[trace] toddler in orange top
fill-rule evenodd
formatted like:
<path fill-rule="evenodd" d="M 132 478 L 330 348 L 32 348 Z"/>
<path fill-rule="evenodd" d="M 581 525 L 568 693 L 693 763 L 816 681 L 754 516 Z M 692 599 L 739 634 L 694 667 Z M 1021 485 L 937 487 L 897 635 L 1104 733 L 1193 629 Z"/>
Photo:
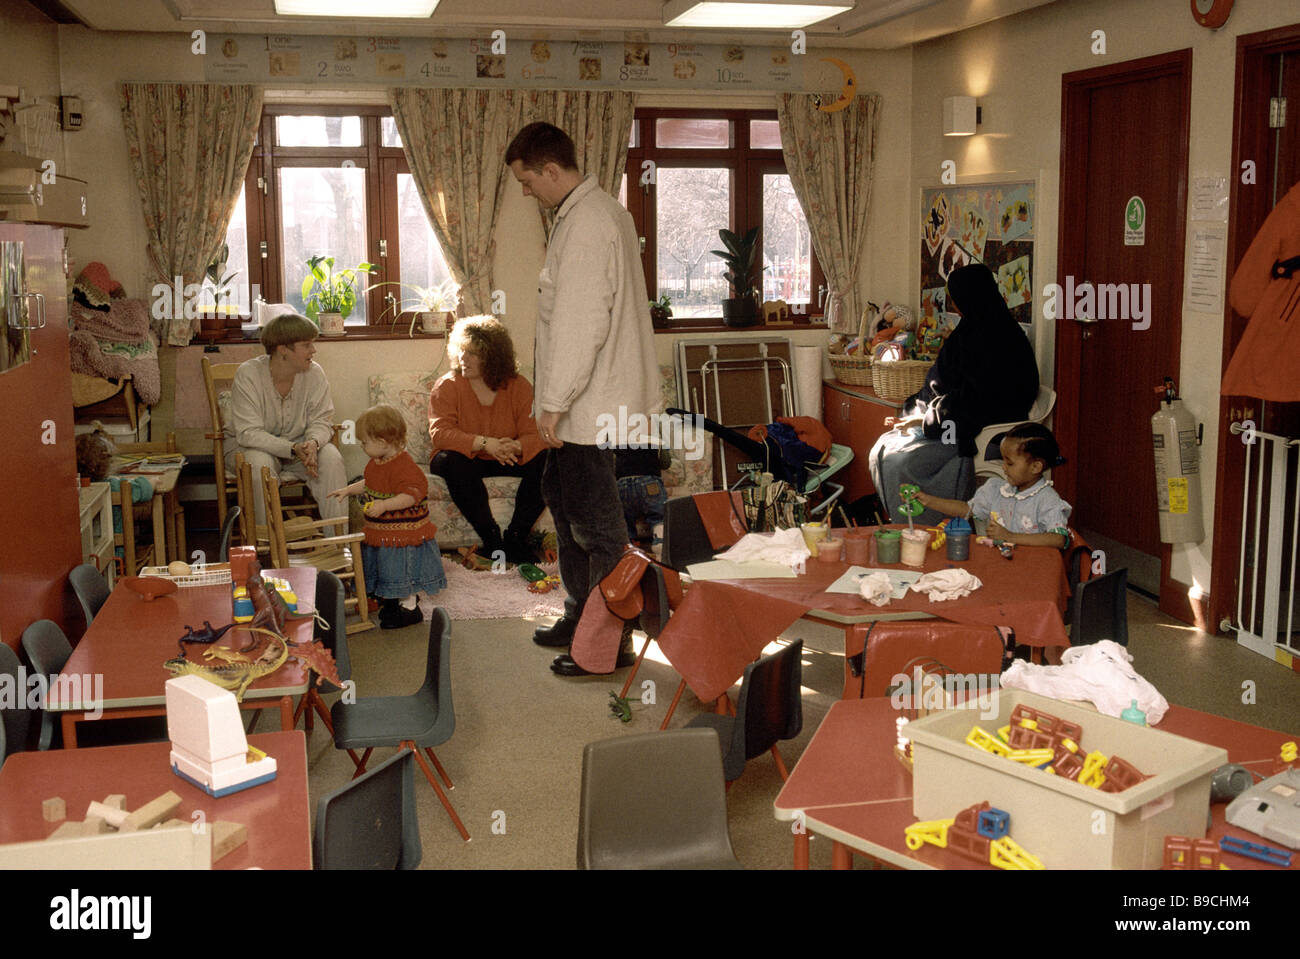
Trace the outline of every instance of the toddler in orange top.
<path fill-rule="evenodd" d="M 366 411 L 356 422 L 356 432 L 370 461 L 361 480 L 328 494 L 335 498 L 364 494 L 365 540 L 361 548 L 368 593 L 381 598 L 380 626 L 386 629 L 406 627 L 423 621 L 417 595 L 420 591 L 431 596 L 447 585 L 434 525 L 429 520 L 426 477 L 406 450 L 406 427 L 400 413 L 390 405 L 378 405 Z"/>

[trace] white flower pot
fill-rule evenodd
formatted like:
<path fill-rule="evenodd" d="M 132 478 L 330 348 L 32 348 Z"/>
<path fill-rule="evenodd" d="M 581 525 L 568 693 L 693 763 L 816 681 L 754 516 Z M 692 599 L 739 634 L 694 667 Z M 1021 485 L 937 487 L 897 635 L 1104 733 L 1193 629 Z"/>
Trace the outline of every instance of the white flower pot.
<path fill-rule="evenodd" d="M 419 313 L 420 322 L 422 331 L 426 333 L 444 333 L 450 324 L 451 316 L 450 311 L 427 311 Z"/>
<path fill-rule="evenodd" d="M 317 314 L 317 319 L 320 330 L 322 336 L 342 336 L 345 332 L 343 317 L 341 313 L 328 313 L 322 312 Z"/>

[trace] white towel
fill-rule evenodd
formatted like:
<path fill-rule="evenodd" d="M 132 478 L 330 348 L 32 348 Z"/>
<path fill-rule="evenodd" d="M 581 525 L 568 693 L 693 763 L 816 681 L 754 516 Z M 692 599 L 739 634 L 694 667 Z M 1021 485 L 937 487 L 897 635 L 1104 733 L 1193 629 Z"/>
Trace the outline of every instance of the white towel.
<path fill-rule="evenodd" d="M 883 572 L 877 572 L 862 577 L 859 583 L 859 590 L 862 598 L 876 606 L 884 606 L 890 601 L 892 593 L 892 585 L 889 575 Z"/>
<path fill-rule="evenodd" d="M 1022 689 L 1056 699 L 1089 701 L 1103 714 L 1117 717 L 1136 700 L 1151 726 L 1159 723 L 1168 709 L 1168 701 L 1131 666 L 1133 657 L 1120 645 L 1110 640 L 1103 640 L 1094 644 L 1070 648 L 1063 653 L 1061 666 L 1042 666 L 1016 660 L 1001 677 L 1001 687 Z"/>
<path fill-rule="evenodd" d="M 940 601 L 961 598 L 982 587 L 982 582 L 967 570 L 961 569 L 946 569 L 924 574 L 910 588 L 915 591 L 927 593 L 930 601 Z"/>
<path fill-rule="evenodd" d="M 801 572 L 811 554 L 799 529 L 795 528 L 770 533 L 748 533 L 728 550 L 718 555 L 718 559 L 740 562 L 751 560 L 761 560 L 779 563 Z"/>

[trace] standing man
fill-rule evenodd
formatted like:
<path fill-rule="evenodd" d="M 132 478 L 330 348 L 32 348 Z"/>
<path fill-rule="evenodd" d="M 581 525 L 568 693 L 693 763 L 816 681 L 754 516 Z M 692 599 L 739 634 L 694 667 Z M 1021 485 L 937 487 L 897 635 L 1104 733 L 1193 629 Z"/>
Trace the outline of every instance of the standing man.
<path fill-rule="evenodd" d="M 631 215 L 592 178 L 578 172 L 574 144 L 565 131 L 541 121 L 525 126 L 511 141 L 504 159 L 527 196 L 534 196 L 542 207 L 557 209 L 540 277 L 535 360 L 535 416 L 542 441 L 548 448 L 541 490 L 556 522 L 561 578 L 568 594 L 564 615 L 554 626 L 537 630 L 533 639 L 542 646 L 569 646 L 588 595 L 614 567 L 628 542 L 611 449 L 642 438 L 610 435 L 608 423 L 640 422 L 657 404 L 657 367 L 638 239 Z M 566 653 L 550 666 L 559 676 L 587 675 Z M 621 668 L 634 662 L 630 633 L 625 632 L 616 665 Z"/>

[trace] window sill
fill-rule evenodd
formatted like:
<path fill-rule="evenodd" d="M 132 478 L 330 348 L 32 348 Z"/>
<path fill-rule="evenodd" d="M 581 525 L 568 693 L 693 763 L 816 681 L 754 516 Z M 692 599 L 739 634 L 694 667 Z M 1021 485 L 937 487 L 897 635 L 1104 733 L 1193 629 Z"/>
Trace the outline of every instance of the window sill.
<path fill-rule="evenodd" d="M 420 330 L 410 335 L 403 331 L 394 333 L 386 332 L 349 332 L 342 336 L 318 336 L 315 341 L 317 344 L 328 343 L 341 343 L 361 341 L 432 340 L 446 340 L 446 333 L 426 333 Z M 231 331 L 215 337 L 201 332 L 193 337 L 190 345 L 217 346 L 225 346 L 259 344 L 258 337 L 246 337 L 241 334 Z"/>
<path fill-rule="evenodd" d="M 697 333 L 745 333 L 755 331 L 810 331 L 819 330 L 824 331 L 828 328 L 823 318 L 817 317 L 810 322 L 804 323 L 760 323 L 745 327 L 736 327 L 724 325 L 719 321 L 710 321 L 704 324 L 677 324 L 664 328 L 656 328 L 653 333 L 661 335 L 677 335 Z"/>

